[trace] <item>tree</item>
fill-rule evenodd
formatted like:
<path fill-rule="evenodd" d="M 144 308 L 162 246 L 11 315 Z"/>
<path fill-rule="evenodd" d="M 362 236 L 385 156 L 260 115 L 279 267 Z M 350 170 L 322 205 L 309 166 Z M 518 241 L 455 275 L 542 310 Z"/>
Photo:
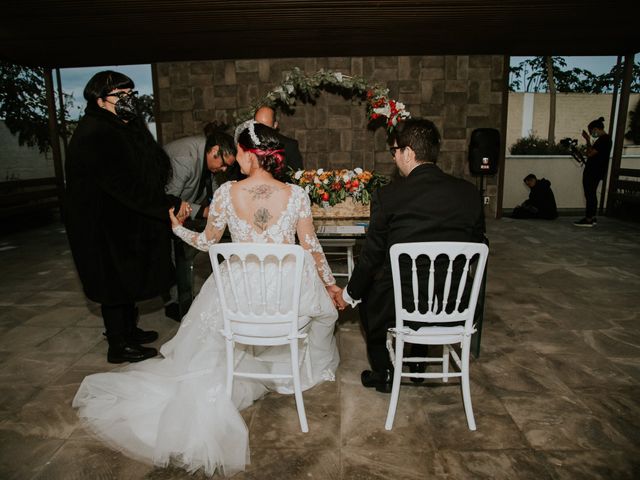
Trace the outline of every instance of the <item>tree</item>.
<path fill-rule="evenodd" d="M 154 121 L 154 98 L 152 94 L 143 94 L 138 97 L 138 102 L 137 106 L 138 112 L 145 122 L 150 123 Z"/>
<path fill-rule="evenodd" d="M 545 61 L 547 76 L 547 82 L 549 86 L 549 91 L 550 95 L 549 99 L 550 107 L 549 119 L 548 138 L 548 143 L 551 145 L 555 144 L 555 131 L 556 109 L 556 86 L 554 78 L 553 59 L 549 56 L 544 57 Z"/>
<path fill-rule="evenodd" d="M 587 93 L 610 93 L 613 89 L 617 78 L 621 78 L 621 70 L 622 66 L 614 65 L 608 73 L 597 75 L 587 70 L 576 67 L 569 70 L 563 57 L 549 57 L 552 59 L 553 77 L 558 92 Z M 549 91 L 549 85 L 547 67 L 545 57 L 532 57 L 510 68 L 510 76 L 509 87 L 511 91 L 517 91 L 522 88 L 525 92 Z M 640 63 L 635 63 L 633 68 L 631 92 L 640 92 Z"/>
<path fill-rule="evenodd" d="M 513 91 L 521 87 L 521 79 L 525 92 L 531 92 L 548 91 L 549 83 L 548 67 L 547 63 L 550 62 L 553 72 L 553 78 L 557 81 L 558 73 L 563 71 L 567 64 L 563 57 L 555 56 L 548 57 L 544 56 L 532 57 L 522 62 L 516 67 L 510 67 L 510 73 L 511 77 L 510 84 L 510 89 Z"/>
<path fill-rule="evenodd" d="M 43 68 L 37 67 L 27 67 L 0 61 L 0 118 L 4 119 L 6 126 L 13 135 L 18 135 L 19 145 L 37 146 L 41 152 L 49 151 L 50 143 L 48 121 L 48 112 Z M 73 104 L 71 96 L 65 95 L 64 112 L 58 112 L 58 120 L 64 115 L 67 127 L 69 124 L 69 114 L 68 110 Z"/>

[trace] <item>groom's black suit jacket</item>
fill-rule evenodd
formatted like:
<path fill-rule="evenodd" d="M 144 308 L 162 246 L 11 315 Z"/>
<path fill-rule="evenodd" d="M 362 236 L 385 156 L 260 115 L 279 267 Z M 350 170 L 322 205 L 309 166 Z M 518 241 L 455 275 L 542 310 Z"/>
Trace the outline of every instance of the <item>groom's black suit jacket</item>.
<path fill-rule="evenodd" d="M 372 197 L 370 223 L 365 243 L 346 290 L 353 299 L 363 299 L 360 311 L 366 335 L 370 359 L 374 371 L 390 367 L 385 345 L 387 328 L 394 325 L 394 309 L 393 286 L 389 252 L 390 247 L 396 243 L 442 241 L 483 242 L 485 229 L 483 209 L 479 192 L 471 183 L 444 173 L 435 164 L 420 164 L 407 177 L 396 181 L 376 191 Z"/>

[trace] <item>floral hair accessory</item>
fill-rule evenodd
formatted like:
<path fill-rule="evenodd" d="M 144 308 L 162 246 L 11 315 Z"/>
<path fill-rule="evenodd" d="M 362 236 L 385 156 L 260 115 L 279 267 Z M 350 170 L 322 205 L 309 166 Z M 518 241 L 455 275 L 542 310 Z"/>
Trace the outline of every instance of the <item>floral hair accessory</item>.
<path fill-rule="evenodd" d="M 247 120 L 237 126 L 235 132 L 234 137 L 234 141 L 237 145 L 238 139 L 241 134 L 245 129 L 249 129 L 249 134 L 255 146 L 257 146 L 261 144 L 259 139 L 255 131 L 255 123 L 259 123 L 254 120 Z"/>

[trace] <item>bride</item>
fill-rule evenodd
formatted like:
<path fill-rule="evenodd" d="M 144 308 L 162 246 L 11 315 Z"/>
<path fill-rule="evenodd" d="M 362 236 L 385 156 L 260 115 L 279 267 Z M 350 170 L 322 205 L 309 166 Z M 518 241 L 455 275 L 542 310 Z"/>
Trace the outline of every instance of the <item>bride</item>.
<path fill-rule="evenodd" d="M 237 378 L 234 382 L 232 399 L 225 394 L 225 344 L 221 333 L 222 321 L 215 282 L 212 274 L 206 281 L 175 336 L 160 349 L 163 359 L 150 359 L 116 371 L 91 375 L 84 379 L 73 401 L 80 417 L 102 440 L 131 457 L 161 466 L 173 463 L 193 472 L 201 468 L 210 476 L 219 468 L 223 474 L 230 475 L 244 469 L 249 460 L 247 428 L 239 412 L 271 390 L 292 394 L 292 386 L 285 382 Z M 295 243 L 296 234 L 306 254 L 300 303 L 300 315 L 313 317 L 308 338 L 312 369 L 310 378 L 304 368 L 301 372 L 303 390 L 323 381 L 334 380 L 339 358 L 333 331 L 338 316 L 333 299 L 340 293 L 314 231 L 308 196 L 302 188 L 275 180 L 273 176 L 285 168 L 283 149 L 274 130 L 250 120 L 236 129 L 238 163 L 247 178 L 241 181 L 224 183 L 214 194 L 206 227 L 202 234 L 188 230 L 170 213 L 174 233 L 186 242 L 203 251 L 219 241 L 227 225 L 234 242 L 271 243 Z M 251 354 L 238 355 L 239 367 L 270 372 L 281 371 L 289 355 L 287 347 L 271 347 Z"/>

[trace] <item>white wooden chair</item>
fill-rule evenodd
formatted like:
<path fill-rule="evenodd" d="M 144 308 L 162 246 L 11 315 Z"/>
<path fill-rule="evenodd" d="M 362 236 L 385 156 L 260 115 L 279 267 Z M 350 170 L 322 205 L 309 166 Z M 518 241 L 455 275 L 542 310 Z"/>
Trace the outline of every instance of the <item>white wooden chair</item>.
<path fill-rule="evenodd" d="M 309 376 L 311 372 L 309 349 L 305 348 L 303 359 L 299 362 L 299 340 L 307 337 L 306 332 L 310 323 L 310 317 L 299 317 L 299 304 L 304 258 L 304 250 L 298 245 L 241 243 L 215 244 L 209 251 L 224 322 L 221 332 L 226 340 L 227 374 L 226 393 L 231 396 L 235 377 L 266 379 L 292 379 L 300 424 L 302 432 L 309 432 L 301 390 L 300 367 L 302 362 L 306 363 Z M 280 374 L 237 371 L 234 359 L 235 344 L 254 346 L 290 345 L 291 374 Z M 294 287 L 287 291 L 286 284 Z"/>
<path fill-rule="evenodd" d="M 470 393 L 469 374 L 470 341 L 475 329 L 473 320 L 488 255 L 488 248 L 485 244 L 457 242 L 396 243 L 390 250 L 394 292 L 396 327 L 389 329 L 387 344 L 394 367 L 394 375 L 390 403 L 385 428 L 391 431 L 398 401 L 402 378 L 441 378 L 444 383 L 453 377 L 460 377 L 467 422 L 469 430 L 476 430 Z M 442 345 L 443 351 L 442 357 L 404 357 L 404 344 Z M 403 363 L 442 363 L 442 370 L 438 372 L 411 373 L 402 371 Z M 403 304 L 403 287 L 406 291 L 404 298 L 413 298 L 410 312 Z M 460 371 L 456 372 L 449 371 L 449 360 L 451 356 Z M 407 322 L 422 323 L 426 325 L 415 330 L 406 326 Z M 406 285 L 401 284 L 401 261 L 403 265 L 402 271 Z M 460 345 L 460 356 L 451 345 Z M 456 325 L 447 326 L 447 324 L 455 321 Z M 459 278 L 454 280 L 454 270 Z M 471 288 L 467 285 L 472 277 Z M 435 261 L 437 257 L 439 262 L 436 268 Z M 446 275 L 444 282 L 438 281 Z M 409 262 L 412 268 L 408 272 Z M 407 281 L 410 273 L 411 282 Z M 455 297 L 455 305 L 451 304 Z"/>

